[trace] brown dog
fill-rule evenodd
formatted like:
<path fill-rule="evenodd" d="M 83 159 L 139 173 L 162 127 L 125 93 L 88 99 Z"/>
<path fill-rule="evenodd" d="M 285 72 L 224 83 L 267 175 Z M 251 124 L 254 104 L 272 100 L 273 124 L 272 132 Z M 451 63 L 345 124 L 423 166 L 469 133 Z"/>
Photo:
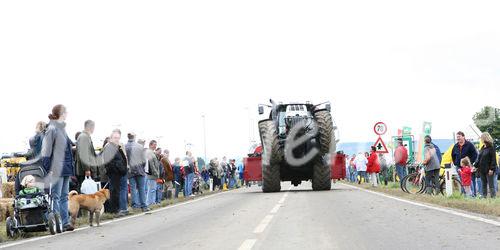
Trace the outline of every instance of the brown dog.
<path fill-rule="evenodd" d="M 93 226 L 93 217 L 95 212 L 97 226 L 100 226 L 100 213 L 103 208 L 104 203 L 110 198 L 110 193 L 108 189 L 103 189 L 93 194 L 79 194 L 75 191 L 71 191 L 69 194 L 69 213 L 70 211 L 72 225 L 75 226 L 77 216 L 80 209 L 83 209 L 89 211 L 89 222 L 90 226 Z"/>

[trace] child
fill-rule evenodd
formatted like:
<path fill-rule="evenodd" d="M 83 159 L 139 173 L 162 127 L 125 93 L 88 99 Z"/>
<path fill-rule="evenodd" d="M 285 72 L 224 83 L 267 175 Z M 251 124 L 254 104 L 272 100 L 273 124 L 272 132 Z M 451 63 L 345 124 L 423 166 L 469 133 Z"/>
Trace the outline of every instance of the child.
<path fill-rule="evenodd" d="M 459 171 L 460 176 L 461 174 L 462 184 L 462 185 L 465 191 L 466 196 L 468 197 L 472 197 L 471 185 L 472 179 L 472 169 L 471 165 L 470 160 L 467 156 L 461 160 L 461 168 Z"/>
<path fill-rule="evenodd" d="M 29 195 L 34 195 L 39 193 L 40 189 L 35 186 L 36 182 L 35 178 L 31 175 L 27 175 L 22 179 L 21 184 L 23 188 L 19 193 L 22 197 L 18 199 L 15 200 L 16 206 L 16 207 L 23 208 L 30 208 L 38 206 L 42 204 L 43 202 L 43 198 L 39 196 L 32 197 L 30 198 L 26 196 Z"/>
<path fill-rule="evenodd" d="M 28 175 L 24 177 L 21 183 L 21 184 L 23 188 L 20 192 L 20 195 L 35 194 L 40 192 L 40 191 L 35 185 L 35 180 L 34 176 L 30 175 Z"/>

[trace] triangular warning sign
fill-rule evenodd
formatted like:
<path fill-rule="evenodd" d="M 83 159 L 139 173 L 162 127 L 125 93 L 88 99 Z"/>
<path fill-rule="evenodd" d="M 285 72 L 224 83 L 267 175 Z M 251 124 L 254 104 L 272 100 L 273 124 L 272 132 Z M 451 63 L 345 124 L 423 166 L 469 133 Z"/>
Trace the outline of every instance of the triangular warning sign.
<path fill-rule="evenodd" d="M 376 153 L 389 153 L 389 152 L 386 146 L 381 137 L 379 137 L 375 144 L 374 145 L 375 149 L 376 147 Z"/>

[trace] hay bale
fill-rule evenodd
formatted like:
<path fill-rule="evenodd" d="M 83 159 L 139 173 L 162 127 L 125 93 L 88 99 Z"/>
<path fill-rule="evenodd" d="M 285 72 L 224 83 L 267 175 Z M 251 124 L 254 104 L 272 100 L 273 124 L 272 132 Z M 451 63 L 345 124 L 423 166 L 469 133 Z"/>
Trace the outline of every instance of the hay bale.
<path fill-rule="evenodd" d="M 15 196 L 15 186 L 14 182 L 6 182 L 8 183 L 3 183 L 1 188 L 2 188 L 3 199 L 4 198 L 14 198 Z"/>
<path fill-rule="evenodd" d="M 13 214 L 13 203 L 14 199 L 12 198 L 3 198 L 1 199 L 0 200 L 0 221 L 5 221 L 7 217 Z"/>

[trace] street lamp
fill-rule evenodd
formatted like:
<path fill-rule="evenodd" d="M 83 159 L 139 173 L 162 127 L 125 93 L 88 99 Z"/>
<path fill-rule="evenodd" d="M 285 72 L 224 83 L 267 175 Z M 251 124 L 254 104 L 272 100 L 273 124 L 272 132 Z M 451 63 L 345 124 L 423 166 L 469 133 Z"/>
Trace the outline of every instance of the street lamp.
<path fill-rule="evenodd" d="M 207 161 L 206 144 L 206 118 L 204 114 L 202 114 L 203 124 L 203 129 L 204 151 L 204 159 L 206 163 Z"/>

